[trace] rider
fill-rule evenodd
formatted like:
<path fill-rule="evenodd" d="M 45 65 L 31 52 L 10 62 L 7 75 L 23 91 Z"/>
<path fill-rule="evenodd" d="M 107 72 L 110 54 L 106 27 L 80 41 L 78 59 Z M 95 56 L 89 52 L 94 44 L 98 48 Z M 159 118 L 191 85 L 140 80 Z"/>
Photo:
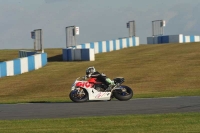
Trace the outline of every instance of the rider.
<path fill-rule="evenodd" d="M 113 85 L 116 85 L 113 83 L 115 82 L 110 79 L 111 78 L 106 77 L 106 76 L 103 72 L 102 74 L 97 71 L 96 70 L 93 65 L 92 67 L 88 67 L 86 70 L 86 76 L 87 78 L 92 77 L 93 78 L 97 78 L 97 80 L 101 81 L 103 83 L 107 86 L 107 89 L 105 90 L 111 90 Z"/>

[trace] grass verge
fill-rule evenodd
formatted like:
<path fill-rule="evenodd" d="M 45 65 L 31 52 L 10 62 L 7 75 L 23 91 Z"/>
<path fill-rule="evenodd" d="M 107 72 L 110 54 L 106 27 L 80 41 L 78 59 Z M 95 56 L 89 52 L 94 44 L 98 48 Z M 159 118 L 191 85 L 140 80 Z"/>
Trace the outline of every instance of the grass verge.
<path fill-rule="evenodd" d="M 0 79 L 0 103 L 37 102 L 60 102 L 69 101 L 69 94 L 71 86 L 75 79 L 80 76 L 83 76 L 87 67 L 91 66 L 95 66 L 98 71 L 106 73 L 108 77 L 113 78 L 120 76 L 125 77 L 125 82 L 124 84 L 132 88 L 134 92 L 134 98 L 162 97 L 185 96 L 200 96 L 200 48 L 200 43 L 187 43 L 183 44 L 173 44 L 151 45 L 144 45 L 136 47 L 127 48 L 120 50 L 106 53 L 96 54 L 95 57 L 95 61 L 87 62 L 88 61 L 65 62 L 62 61 L 62 49 L 45 49 L 48 55 L 48 64 L 43 68 L 24 74 L 11 77 L 5 77 Z M 1 50 L 0 59 L 1 61 L 7 59 L 14 58 L 14 56 L 18 57 L 18 50 L 8 51 Z M 13 53 L 9 56 L 8 52 Z"/>
<path fill-rule="evenodd" d="M 146 115 L 134 115 L 116 116 L 100 117 L 78 118 L 56 119 L 49 119 L 27 120 L 10 120 L 0 121 L 0 132 L 5 133 L 38 133 L 36 132 L 45 133 L 101 133 L 111 133 L 109 132 L 118 133 L 162 133 L 198 133 L 200 130 L 200 113 L 186 113 L 180 114 L 168 114 Z"/>

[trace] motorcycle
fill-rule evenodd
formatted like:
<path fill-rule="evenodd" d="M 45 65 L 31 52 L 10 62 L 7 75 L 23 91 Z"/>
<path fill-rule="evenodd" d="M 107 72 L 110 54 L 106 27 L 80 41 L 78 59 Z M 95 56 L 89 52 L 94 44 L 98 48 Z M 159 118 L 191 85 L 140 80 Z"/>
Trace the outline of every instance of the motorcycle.
<path fill-rule="evenodd" d="M 75 80 L 75 81 L 72 85 L 70 94 L 69 95 L 70 99 L 74 102 L 83 102 L 97 100 L 105 100 L 109 101 L 114 98 L 118 99 L 120 101 L 125 101 L 130 100 L 133 96 L 133 90 L 129 87 L 121 84 L 124 82 L 124 78 L 122 77 L 118 77 L 113 79 L 113 80 L 115 84 L 110 90 L 106 90 L 107 86 L 101 82 L 97 81 L 97 79 L 95 78 L 89 78 L 89 80 L 80 80 L 80 77 Z"/>

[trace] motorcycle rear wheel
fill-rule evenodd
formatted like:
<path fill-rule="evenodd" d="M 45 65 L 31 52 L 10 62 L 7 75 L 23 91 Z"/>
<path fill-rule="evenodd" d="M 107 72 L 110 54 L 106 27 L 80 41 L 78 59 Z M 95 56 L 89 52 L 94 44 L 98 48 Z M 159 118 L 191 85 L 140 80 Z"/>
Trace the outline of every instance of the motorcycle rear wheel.
<path fill-rule="evenodd" d="M 74 90 L 70 92 L 69 96 L 72 101 L 75 102 L 84 102 L 88 101 L 89 97 L 89 96 L 86 90 L 84 89 L 83 88 L 84 93 L 83 94 L 79 94 L 78 91 L 79 90 Z"/>
<path fill-rule="evenodd" d="M 130 87 L 126 86 L 122 86 L 121 85 L 122 89 L 118 90 L 116 90 L 113 92 L 113 96 L 120 101 L 125 101 L 130 100 L 133 96 L 133 91 Z M 124 91 L 121 90 L 123 89 Z"/>

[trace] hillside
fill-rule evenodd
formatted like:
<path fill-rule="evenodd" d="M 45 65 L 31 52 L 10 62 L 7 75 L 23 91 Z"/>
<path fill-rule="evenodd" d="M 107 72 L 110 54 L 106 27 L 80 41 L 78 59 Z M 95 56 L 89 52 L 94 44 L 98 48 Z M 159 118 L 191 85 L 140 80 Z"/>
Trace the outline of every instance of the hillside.
<path fill-rule="evenodd" d="M 91 62 L 82 61 L 72 62 L 62 62 L 62 49 L 45 49 L 48 55 L 48 63 L 45 67 L 35 71 L 12 77 L 0 78 L 0 103 L 19 102 L 61 102 L 69 100 L 68 95 L 72 84 L 76 78 L 85 74 L 85 71 L 88 66 L 95 66 L 98 71 L 105 73 L 111 78 L 122 76 L 125 78 L 125 84 L 131 87 L 134 92 L 134 98 L 157 97 L 188 96 L 186 95 L 200 95 L 200 43 L 189 43 L 185 44 L 173 44 L 151 45 L 144 45 L 136 47 L 127 48 L 120 50 L 107 53 L 95 54 L 95 61 Z M 18 50 L 7 51 L 6 57 L 4 51 L 5 50 L 0 50 L 0 61 L 10 60 L 18 56 Z"/>

